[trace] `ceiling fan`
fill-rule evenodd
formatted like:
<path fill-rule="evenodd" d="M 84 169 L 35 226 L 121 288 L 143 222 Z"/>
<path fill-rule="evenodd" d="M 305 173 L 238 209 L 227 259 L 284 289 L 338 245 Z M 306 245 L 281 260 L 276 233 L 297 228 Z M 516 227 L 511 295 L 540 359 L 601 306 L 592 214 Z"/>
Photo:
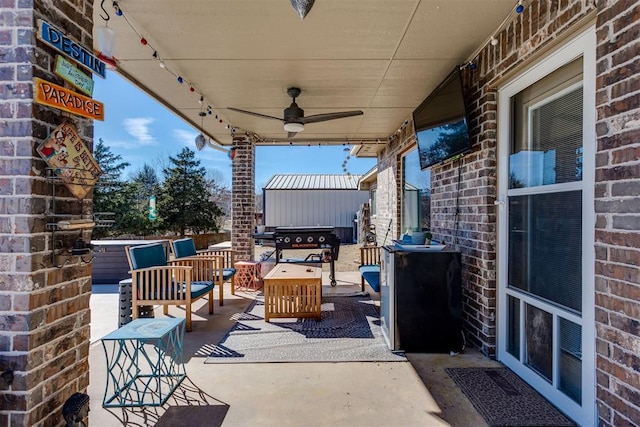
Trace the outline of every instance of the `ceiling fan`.
<path fill-rule="evenodd" d="M 304 110 L 299 107 L 295 101 L 301 92 L 301 88 L 291 87 L 286 91 L 293 100 L 290 106 L 284 110 L 283 118 L 276 117 L 230 107 L 228 109 L 238 112 L 264 118 L 280 121 L 284 123 L 284 130 L 288 132 L 288 138 L 292 138 L 299 132 L 304 131 L 304 125 L 310 123 L 314 123 L 354 116 L 362 115 L 364 113 L 359 110 L 318 114 L 305 117 Z"/>

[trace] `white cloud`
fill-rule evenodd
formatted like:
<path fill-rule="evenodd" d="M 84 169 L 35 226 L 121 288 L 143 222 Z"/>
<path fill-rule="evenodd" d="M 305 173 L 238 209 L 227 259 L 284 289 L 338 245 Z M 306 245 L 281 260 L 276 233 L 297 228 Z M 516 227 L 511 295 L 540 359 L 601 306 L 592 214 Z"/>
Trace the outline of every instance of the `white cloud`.
<path fill-rule="evenodd" d="M 156 120 L 154 118 L 146 117 L 142 117 L 140 118 L 128 118 L 123 120 L 123 124 L 126 131 L 135 138 L 136 138 L 137 142 L 143 145 L 148 145 L 156 143 L 155 138 L 151 134 L 149 126 Z"/>
<path fill-rule="evenodd" d="M 174 138 L 181 144 L 193 150 L 196 150 L 195 145 L 195 139 L 198 133 L 191 131 L 183 129 L 174 129 L 173 134 Z"/>

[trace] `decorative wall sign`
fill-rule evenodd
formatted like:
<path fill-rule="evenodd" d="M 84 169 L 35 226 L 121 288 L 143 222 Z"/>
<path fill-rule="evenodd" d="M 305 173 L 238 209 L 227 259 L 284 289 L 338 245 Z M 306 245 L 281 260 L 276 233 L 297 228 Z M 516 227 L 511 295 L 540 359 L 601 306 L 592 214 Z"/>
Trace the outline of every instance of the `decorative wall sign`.
<path fill-rule="evenodd" d="M 100 102 L 50 82 L 38 78 L 34 78 L 34 99 L 36 103 L 49 106 L 78 115 L 89 118 L 102 121 L 104 120 L 104 105 Z"/>
<path fill-rule="evenodd" d="M 73 195 L 79 199 L 83 199 L 93 187 L 102 173 L 102 171 L 93 156 L 77 133 L 77 129 L 72 123 L 64 122 L 37 148 L 38 152 L 55 174 L 67 187 Z"/>
<path fill-rule="evenodd" d="M 69 38 L 59 30 L 53 27 L 45 21 L 38 19 L 39 30 L 37 35 L 40 40 L 51 46 L 94 73 L 104 78 L 106 77 L 106 64 L 93 54 L 92 50 L 84 47 Z"/>
<path fill-rule="evenodd" d="M 89 96 L 92 96 L 94 87 L 94 80 L 79 69 L 71 62 L 67 60 L 63 57 L 57 54 L 55 68 L 55 73 L 76 87 Z"/>

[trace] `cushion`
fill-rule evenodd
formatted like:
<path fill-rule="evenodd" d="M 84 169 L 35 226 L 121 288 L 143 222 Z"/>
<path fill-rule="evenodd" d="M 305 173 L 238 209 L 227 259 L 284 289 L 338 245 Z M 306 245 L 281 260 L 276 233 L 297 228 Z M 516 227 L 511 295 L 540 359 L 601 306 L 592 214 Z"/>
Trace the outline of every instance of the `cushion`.
<path fill-rule="evenodd" d="M 164 245 L 161 243 L 154 243 L 152 244 L 142 245 L 129 248 L 129 252 L 133 269 L 140 269 L 150 267 L 166 265 L 166 255 Z"/>
<path fill-rule="evenodd" d="M 197 282 L 192 282 L 191 287 L 191 299 L 195 299 L 207 293 L 215 287 L 214 282 L 208 281 L 195 281 Z"/>
<path fill-rule="evenodd" d="M 230 278 L 235 274 L 237 270 L 234 268 L 223 268 L 223 277 L 226 281 L 227 280 Z"/>
<path fill-rule="evenodd" d="M 191 284 L 191 298 L 196 299 L 204 295 L 214 288 L 214 283 L 210 281 L 193 281 Z M 178 290 L 178 292 L 182 293 L 186 287 L 182 284 Z M 160 294 L 156 294 L 152 299 L 161 300 Z M 175 282 L 168 291 L 173 291 L 173 286 L 176 286 Z M 184 295 L 179 295 L 179 298 L 184 299 Z"/>
<path fill-rule="evenodd" d="M 359 270 L 364 279 L 368 282 L 371 287 L 375 292 L 379 292 L 380 284 L 379 286 L 380 274 L 380 265 L 364 265 L 359 267 Z"/>
<path fill-rule="evenodd" d="M 223 281 L 226 281 L 233 277 L 236 272 L 236 269 L 234 268 L 223 268 Z"/>
<path fill-rule="evenodd" d="M 193 238 L 185 238 L 183 239 L 173 240 L 173 249 L 175 257 L 179 258 L 197 255 L 197 252 Z"/>

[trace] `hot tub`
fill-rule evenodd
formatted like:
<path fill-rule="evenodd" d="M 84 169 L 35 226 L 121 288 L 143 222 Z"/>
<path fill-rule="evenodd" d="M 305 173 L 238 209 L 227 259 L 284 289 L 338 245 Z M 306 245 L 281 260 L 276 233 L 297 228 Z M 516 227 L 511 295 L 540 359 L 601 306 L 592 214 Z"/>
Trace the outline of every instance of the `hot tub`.
<path fill-rule="evenodd" d="M 92 240 L 91 243 L 94 248 L 94 258 L 92 264 L 92 284 L 117 284 L 122 280 L 130 277 L 129 270 L 129 265 L 126 257 L 125 246 L 135 246 L 154 243 L 163 243 L 167 252 L 167 259 L 170 240 Z"/>

